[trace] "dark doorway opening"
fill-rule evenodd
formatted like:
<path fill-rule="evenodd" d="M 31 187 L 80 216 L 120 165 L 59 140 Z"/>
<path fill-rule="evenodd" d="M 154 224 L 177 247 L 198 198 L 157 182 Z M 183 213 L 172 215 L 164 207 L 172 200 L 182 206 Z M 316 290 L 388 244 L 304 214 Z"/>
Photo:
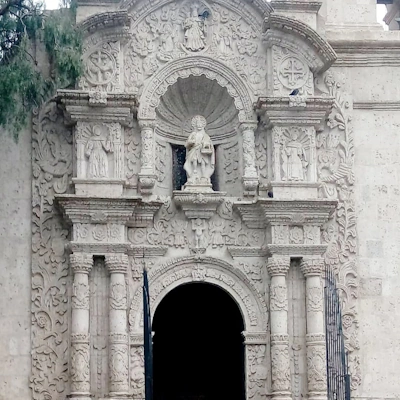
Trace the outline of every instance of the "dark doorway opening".
<path fill-rule="evenodd" d="M 244 328 L 242 316 L 237 305 L 228 293 L 213 285 L 200 283 L 193 283 L 178 287 L 168 294 L 157 307 L 153 321 L 154 339 L 154 400 L 245 400 L 244 349 L 242 334 Z"/>

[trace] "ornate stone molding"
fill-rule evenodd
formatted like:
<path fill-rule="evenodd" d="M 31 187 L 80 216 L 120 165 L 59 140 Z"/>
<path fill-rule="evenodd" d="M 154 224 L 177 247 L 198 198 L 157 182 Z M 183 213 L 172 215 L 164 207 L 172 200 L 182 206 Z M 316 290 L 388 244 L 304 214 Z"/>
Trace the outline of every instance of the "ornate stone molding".
<path fill-rule="evenodd" d="M 210 257 L 200 256 L 191 256 L 178 259 L 173 259 L 166 263 L 152 268 L 149 275 L 149 279 L 151 307 L 153 313 L 166 294 L 179 285 L 190 282 L 207 282 L 218 286 L 229 293 L 235 300 L 240 307 L 244 320 L 247 333 L 248 332 L 267 330 L 268 309 L 263 297 L 243 272 L 224 261 Z M 140 288 L 135 294 L 130 307 L 130 315 L 129 317 L 131 332 L 137 332 L 141 330 L 142 306 L 141 308 L 142 297 L 142 292 Z"/>
<path fill-rule="evenodd" d="M 114 254 L 106 254 L 105 257 L 105 263 L 108 270 L 111 274 L 114 273 L 119 273 L 126 274 L 129 263 L 128 256 L 125 254 L 118 254 L 112 253 Z"/>
<path fill-rule="evenodd" d="M 302 271 L 305 277 L 312 276 L 321 276 L 323 272 L 324 268 L 324 260 L 321 258 L 311 259 L 307 258 L 303 258 L 300 264 L 301 271 Z"/>
<path fill-rule="evenodd" d="M 144 90 L 140 99 L 140 105 L 138 115 L 138 119 L 155 119 L 155 110 L 159 103 L 161 97 L 167 90 L 169 86 L 176 82 L 178 78 L 184 78 L 192 75 L 196 76 L 205 75 L 208 79 L 215 80 L 223 87 L 226 87 L 233 98 L 239 115 L 239 121 L 243 122 L 248 120 L 252 120 L 254 116 L 253 107 L 253 100 L 248 90 L 242 81 L 232 70 L 221 63 L 209 57 L 203 56 L 190 56 L 183 59 L 172 61 L 165 66 L 150 78 L 149 82 Z"/>
<path fill-rule="evenodd" d="M 290 258 L 288 257 L 273 257 L 268 259 L 267 266 L 267 270 L 270 276 L 286 276 L 289 270 L 290 264 Z"/>
<path fill-rule="evenodd" d="M 314 30 L 306 24 L 297 20 L 273 13 L 272 12 L 265 20 L 264 28 L 266 31 L 264 38 L 267 45 L 271 45 L 273 43 L 274 31 L 279 31 L 291 35 L 295 42 L 300 43 L 304 41 L 309 48 L 309 51 L 314 54 L 314 64 L 309 66 L 316 73 L 325 71 L 333 64 L 337 57 L 336 54 L 328 42 L 324 39 Z"/>

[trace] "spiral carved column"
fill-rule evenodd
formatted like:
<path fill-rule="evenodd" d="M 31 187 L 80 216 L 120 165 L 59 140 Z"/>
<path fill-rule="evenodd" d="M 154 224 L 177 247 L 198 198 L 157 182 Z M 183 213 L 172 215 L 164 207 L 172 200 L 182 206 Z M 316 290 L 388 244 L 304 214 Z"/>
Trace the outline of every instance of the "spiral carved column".
<path fill-rule="evenodd" d="M 291 399 L 291 390 L 290 369 L 289 350 L 288 317 L 287 275 L 290 265 L 290 257 L 273 257 L 268 260 L 267 267 L 268 272 L 271 278 L 270 291 L 270 314 L 271 336 L 272 385 L 272 396 L 274 399 L 285 400 Z"/>
<path fill-rule="evenodd" d="M 73 282 L 72 307 L 71 328 L 71 391 L 70 398 L 76 400 L 90 400 L 91 396 L 90 375 L 90 355 L 89 332 L 89 273 L 93 265 L 93 259 L 92 255 L 80 253 L 75 253 L 70 256 L 70 263 L 74 275 Z"/>
<path fill-rule="evenodd" d="M 308 396 L 310 400 L 323 400 L 327 398 L 326 375 L 326 346 L 324 330 L 323 288 L 322 279 L 321 280 L 324 262 L 322 258 L 314 259 L 303 259 L 301 263 L 301 269 L 306 279 L 306 298 L 307 320 L 307 332 L 306 336 L 307 350 L 308 391 Z"/>
<path fill-rule="evenodd" d="M 127 319 L 127 288 L 125 279 L 128 265 L 128 257 L 124 254 L 114 254 L 105 256 L 105 263 L 110 275 L 109 304 L 109 399 L 124 399 L 129 397 L 129 373 L 128 369 L 129 361 L 128 342 Z"/>

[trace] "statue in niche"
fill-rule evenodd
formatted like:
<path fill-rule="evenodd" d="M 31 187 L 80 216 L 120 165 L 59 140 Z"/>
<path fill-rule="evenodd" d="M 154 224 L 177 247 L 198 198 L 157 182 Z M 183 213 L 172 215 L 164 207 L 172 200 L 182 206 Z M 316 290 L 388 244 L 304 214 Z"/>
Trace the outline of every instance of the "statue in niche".
<path fill-rule="evenodd" d="M 206 120 L 203 116 L 197 115 L 192 118 L 191 123 L 193 130 L 190 134 L 185 144 L 186 150 L 186 160 L 184 166 L 188 179 L 186 184 L 193 185 L 199 184 L 202 185 L 211 185 L 211 180 L 210 180 L 215 168 L 215 150 L 210 137 L 205 131 L 206 124 L 207 124 Z"/>
<path fill-rule="evenodd" d="M 204 21 L 198 14 L 198 9 L 196 5 L 191 6 L 191 15 L 185 19 L 183 26 L 185 32 L 184 37 L 185 38 L 184 45 L 187 50 L 196 52 L 201 50 L 205 48 L 205 30 Z"/>
<path fill-rule="evenodd" d="M 88 158 L 88 169 L 87 178 L 108 178 L 108 162 L 107 153 L 113 153 L 113 144 L 110 140 L 103 137 L 102 130 L 100 126 L 97 125 L 93 127 L 93 135 L 89 139 L 86 144 L 85 150 L 85 154 Z"/>
<path fill-rule="evenodd" d="M 295 181 L 303 181 L 305 180 L 308 163 L 306 154 L 305 150 L 303 146 L 298 140 L 298 133 L 295 131 L 290 133 L 290 137 L 287 142 L 283 145 L 282 152 L 282 161 L 283 175 L 282 180 Z"/>

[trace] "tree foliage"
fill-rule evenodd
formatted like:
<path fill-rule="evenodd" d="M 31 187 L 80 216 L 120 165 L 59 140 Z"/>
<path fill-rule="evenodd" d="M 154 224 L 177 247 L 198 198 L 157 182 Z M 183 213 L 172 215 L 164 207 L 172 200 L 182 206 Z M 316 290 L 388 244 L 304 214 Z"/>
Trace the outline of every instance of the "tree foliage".
<path fill-rule="evenodd" d="M 67 4 L 59 10 L 49 12 L 44 10 L 43 5 L 35 3 L 31 0 L 0 0 L 0 126 L 6 129 L 16 137 L 21 129 L 25 124 L 33 108 L 38 107 L 53 95 L 57 89 L 70 87 L 74 86 L 81 73 L 82 67 L 81 59 L 82 45 L 81 35 L 75 24 L 75 7 L 73 3 Z"/>

